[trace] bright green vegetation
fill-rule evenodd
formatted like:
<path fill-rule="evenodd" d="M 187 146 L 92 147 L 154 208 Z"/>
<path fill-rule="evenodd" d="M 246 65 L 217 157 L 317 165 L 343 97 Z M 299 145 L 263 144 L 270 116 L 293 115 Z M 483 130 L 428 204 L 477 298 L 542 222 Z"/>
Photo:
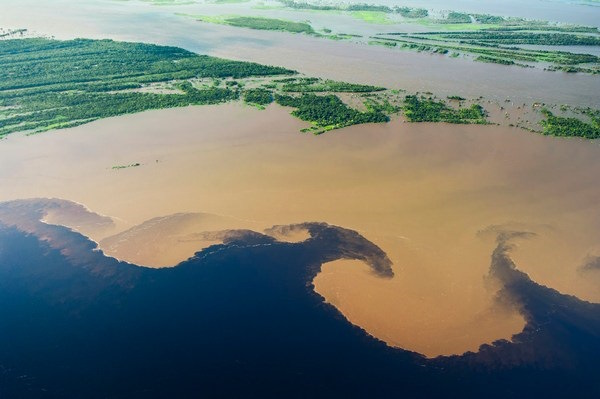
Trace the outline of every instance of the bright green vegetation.
<path fill-rule="evenodd" d="M 223 20 L 226 24 L 238 27 L 242 27 L 260 30 L 270 30 L 285 31 L 295 33 L 299 33 L 314 34 L 315 32 L 309 24 L 302 22 L 297 22 L 271 18 L 255 17 L 234 17 Z"/>
<path fill-rule="evenodd" d="M 0 41 L 0 136 L 17 131 L 29 131 L 36 132 L 79 125 L 101 118 L 155 109 L 205 104 L 214 104 L 237 99 L 240 95 L 239 88 L 211 86 L 197 88 L 189 81 L 196 79 L 247 78 L 245 77 L 289 75 L 295 72 L 283 68 L 266 66 L 253 63 L 239 62 L 198 55 L 178 48 L 143 44 L 116 42 L 108 40 L 83 40 L 60 41 L 45 39 L 19 39 Z M 144 88 L 151 88 L 156 84 L 167 84 L 173 87 L 170 93 L 139 91 Z"/>
<path fill-rule="evenodd" d="M 134 164 L 124 165 L 116 165 L 111 168 L 111 169 L 116 170 L 125 169 L 129 168 L 138 167 L 142 165 L 139 163 L 132 163 Z"/>
<path fill-rule="evenodd" d="M 396 7 L 395 11 L 405 18 L 426 18 L 429 14 L 428 10 L 426 9 L 421 8 L 401 7 Z"/>
<path fill-rule="evenodd" d="M 369 123 L 385 122 L 389 121 L 389 117 L 382 112 L 377 110 L 364 112 L 357 111 L 343 103 L 338 96 L 332 94 L 326 95 L 304 94 L 300 96 L 276 95 L 275 100 L 280 105 L 296 108 L 291 114 L 303 120 L 311 122 L 315 125 L 315 133 L 319 134 L 325 131 L 352 125 L 356 124 Z"/>
<path fill-rule="evenodd" d="M 365 93 L 382 91 L 386 88 L 367 85 L 356 84 L 326 80 L 322 80 L 314 78 L 305 78 L 301 79 L 297 79 L 286 83 L 281 86 L 281 91 L 286 92 L 300 92 L 304 93 L 311 92 L 332 92 Z"/>
<path fill-rule="evenodd" d="M 270 90 L 262 88 L 255 88 L 253 89 L 249 89 L 244 92 L 243 98 L 246 103 L 253 104 L 261 106 L 264 106 L 272 103 L 274 100 L 273 92 Z"/>
<path fill-rule="evenodd" d="M 333 39 L 341 39 L 346 38 L 339 35 L 332 35 L 328 36 L 316 32 L 309 23 L 303 22 L 298 22 L 272 18 L 260 17 L 232 16 L 212 16 L 198 15 L 178 13 L 177 15 L 193 18 L 199 21 L 204 22 L 258 30 L 280 31 L 294 33 L 300 33 L 323 37 L 327 37 Z"/>
<path fill-rule="evenodd" d="M 379 11 L 371 11 L 364 10 L 360 11 L 351 11 L 350 13 L 354 18 L 359 19 L 366 22 L 376 24 L 386 24 L 390 23 L 387 12 Z"/>
<path fill-rule="evenodd" d="M 442 101 L 438 101 L 430 97 L 427 98 L 422 96 L 410 95 L 405 97 L 404 113 L 408 121 L 413 122 L 441 122 L 465 124 L 483 124 L 487 123 L 486 118 L 486 112 L 480 104 L 473 104 L 468 108 L 463 108 L 455 109 L 450 107 Z"/>
<path fill-rule="evenodd" d="M 600 138 L 600 112 L 597 111 L 589 114 L 590 119 L 589 123 L 580 119 L 572 117 L 566 117 L 556 116 L 548 110 L 544 109 L 542 112 L 546 119 L 541 122 L 543 129 L 542 133 L 546 135 L 569 137 L 580 137 L 590 139 L 595 139 Z"/>

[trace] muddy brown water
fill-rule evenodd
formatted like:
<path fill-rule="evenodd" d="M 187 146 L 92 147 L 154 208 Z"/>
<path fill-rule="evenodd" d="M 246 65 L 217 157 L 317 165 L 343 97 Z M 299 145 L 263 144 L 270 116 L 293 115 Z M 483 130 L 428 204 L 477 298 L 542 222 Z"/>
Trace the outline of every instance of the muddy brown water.
<path fill-rule="evenodd" d="M 147 246 L 162 254 L 148 256 L 143 247 L 120 246 L 119 258 L 158 267 L 183 260 L 205 244 L 213 243 L 210 236 L 195 237 L 196 243 L 184 238 L 195 232 L 247 227 L 259 231 L 274 225 L 318 220 L 356 230 L 380 246 L 393 260 L 396 277 L 390 280 L 374 277 L 361 262 L 341 261 L 326 265 L 315 281 L 316 290 L 353 322 L 390 344 L 433 356 L 476 350 L 480 344 L 512 336 L 524 327 L 520 315 L 496 305 L 493 292 L 484 282 L 494 245 L 493 226 L 537 233 L 535 237 L 520 242 L 513 255 L 518 266 L 538 282 L 590 301 L 600 301 L 600 275 L 580 270 L 588 257 L 600 255 L 600 143 L 547 137 L 505 127 L 407 123 L 397 120 L 387 124 L 355 126 L 316 136 L 299 133 L 306 124 L 290 116 L 287 110 L 273 104 L 264 111 L 237 104 L 154 111 L 103 120 L 71 129 L 30 136 L 12 135 L 0 142 L 3 172 L 0 176 L 0 200 L 39 197 L 56 197 L 76 201 L 116 221 L 114 230 L 89 233 L 96 241 L 154 218 L 180 213 L 210 214 L 206 219 L 182 218 L 184 224 L 177 226 L 177 218 L 170 220 L 170 244 L 162 248 Z M 137 163 L 141 165 L 120 170 L 111 167 Z"/>

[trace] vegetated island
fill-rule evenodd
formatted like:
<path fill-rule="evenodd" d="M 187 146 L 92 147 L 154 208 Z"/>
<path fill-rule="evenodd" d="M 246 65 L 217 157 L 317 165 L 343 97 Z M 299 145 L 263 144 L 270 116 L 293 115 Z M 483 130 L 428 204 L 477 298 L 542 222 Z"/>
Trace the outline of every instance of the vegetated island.
<path fill-rule="evenodd" d="M 156 109 L 239 101 L 261 108 L 273 103 L 292 108 L 292 115 L 310 123 L 304 131 L 316 134 L 356 124 L 388 122 L 392 116 L 403 114 L 407 122 L 438 122 L 472 124 L 489 124 L 488 113 L 477 100 L 467 100 L 459 96 L 449 96 L 447 100 L 434 97 L 431 93 L 403 94 L 399 91 L 375 86 L 305 77 L 292 70 L 248 62 L 233 61 L 197 54 L 178 48 L 148 44 L 82 39 L 65 41 L 37 38 L 0 40 L 0 137 L 16 132 L 35 133 L 53 129 L 72 127 L 103 118 Z M 540 130 L 543 134 L 599 138 L 600 113 L 593 109 L 582 110 L 565 108 L 565 112 L 538 111 L 543 119 Z"/>
<path fill-rule="evenodd" d="M 344 14 L 370 23 L 390 25 L 397 24 L 417 24 L 428 28 L 426 32 L 387 32 L 364 38 L 360 33 L 334 32 L 327 27 L 317 31 L 307 20 L 295 21 L 256 16 L 208 16 L 185 14 L 180 15 L 194 18 L 199 21 L 246 28 L 300 33 L 335 40 L 352 40 L 358 43 L 384 46 L 388 48 L 433 53 L 454 57 L 463 56 L 475 61 L 522 67 L 538 67 L 550 71 L 596 74 L 600 73 L 600 57 L 593 54 L 556 50 L 555 46 L 577 46 L 600 47 L 600 31 L 595 27 L 552 23 L 548 21 L 529 20 L 522 18 L 452 11 L 431 11 L 421 8 L 367 4 L 317 4 L 303 1 L 279 0 L 283 7 L 299 13 L 298 18 L 306 18 L 305 11 Z"/>
<path fill-rule="evenodd" d="M 282 68 L 261 65 L 253 63 L 232 61 L 195 54 L 179 48 L 137 43 L 126 43 L 107 40 L 94 40 L 80 39 L 65 41 L 45 39 L 18 39 L 0 41 L 0 136 L 17 131 L 38 132 L 51 129 L 75 126 L 102 118 L 153 109 L 177 107 L 191 105 L 214 104 L 237 99 L 240 93 L 235 89 L 209 84 L 200 84 L 212 79 L 291 75 L 296 72 Z M 194 85 L 189 82 L 193 79 L 201 83 Z"/>
<path fill-rule="evenodd" d="M 137 162 L 135 163 L 124 165 L 116 165 L 112 166 L 111 170 L 120 170 L 124 169 L 133 168 L 141 166 L 141 164 Z"/>
<path fill-rule="evenodd" d="M 348 39 L 362 36 L 341 33 L 335 34 L 331 34 L 331 30 L 327 29 L 323 32 L 316 31 L 309 22 L 304 21 L 300 22 L 274 18 L 266 17 L 247 16 L 235 15 L 229 15 L 213 16 L 178 13 L 176 15 L 182 16 L 194 19 L 201 22 L 259 30 L 278 31 L 299 34 L 305 34 L 317 37 L 321 37 L 336 40 Z"/>

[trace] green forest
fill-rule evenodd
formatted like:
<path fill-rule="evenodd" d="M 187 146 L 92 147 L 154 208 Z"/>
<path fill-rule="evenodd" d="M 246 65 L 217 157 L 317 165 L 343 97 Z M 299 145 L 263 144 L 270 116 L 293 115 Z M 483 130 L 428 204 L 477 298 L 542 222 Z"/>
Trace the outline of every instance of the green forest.
<path fill-rule="evenodd" d="M 146 44 L 82 39 L 63 41 L 44 39 L 19 39 L 0 41 L 0 136 L 17 131 L 43 131 L 49 129 L 74 126 L 101 118 L 155 109 L 224 102 L 239 98 L 240 94 L 237 88 L 225 87 L 195 87 L 187 80 L 209 78 L 218 79 L 294 75 L 295 71 L 252 63 L 231 61 L 192 53 L 178 48 Z M 167 93 L 134 91 L 160 82 L 172 82 L 178 91 Z"/>

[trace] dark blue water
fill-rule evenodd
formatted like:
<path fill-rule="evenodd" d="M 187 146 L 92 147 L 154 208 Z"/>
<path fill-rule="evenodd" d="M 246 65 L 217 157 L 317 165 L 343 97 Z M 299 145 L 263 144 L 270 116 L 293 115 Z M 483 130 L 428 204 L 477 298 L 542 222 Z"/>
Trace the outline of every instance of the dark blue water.
<path fill-rule="evenodd" d="M 480 352 L 428 360 L 418 354 L 389 347 L 347 322 L 340 313 L 312 291 L 311 282 L 323 263 L 340 258 L 363 259 L 383 278 L 390 278 L 389 260 L 380 249 L 353 231 L 322 224 L 307 224 L 313 238 L 301 243 L 283 243 L 257 233 L 240 231 L 224 244 L 210 247 L 173 269 L 148 269 L 106 258 L 87 238 L 66 228 L 36 222 L 40 214 L 33 210 L 14 226 L 0 226 L 0 398 L 88 398 L 337 397 L 412 398 L 599 397 L 600 305 L 590 304 L 539 285 L 515 268 L 507 253 L 511 236 L 499 236 L 489 275 L 504 285 L 501 295 L 518 306 L 529 324 L 512 342 L 503 341 L 483 347 Z"/>

